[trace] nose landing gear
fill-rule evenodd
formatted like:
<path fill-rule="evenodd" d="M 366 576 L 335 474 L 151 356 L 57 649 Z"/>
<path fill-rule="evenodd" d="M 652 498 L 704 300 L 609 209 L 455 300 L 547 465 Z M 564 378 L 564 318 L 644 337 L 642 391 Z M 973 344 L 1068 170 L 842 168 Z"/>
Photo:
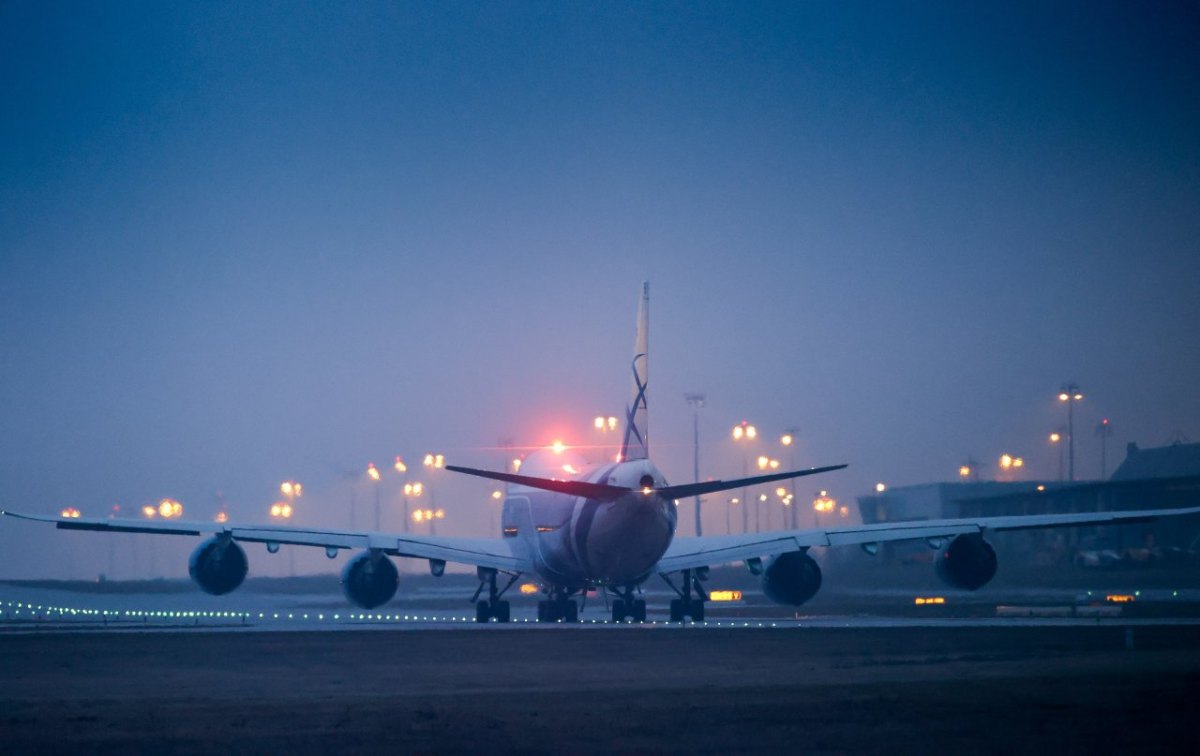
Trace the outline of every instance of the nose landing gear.
<path fill-rule="evenodd" d="M 633 587 L 626 587 L 622 590 L 614 588 L 610 589 L 619 596 L 611 604 L 611 615 L 613 623 L 620 623 L 628 619 L 634 622 L 641 623 L 646 621 L 646 603 L 644 599 L 634 598 Z"/>
<path fill-rule="evenodd" d="M 538 622 L 554 622 L 561 621 L 569 623 L 578 622 L 579 605 L 570 597 L 570 592 L 564 589 L 555 587 L 551 590 L 550 599 L 538 601 Z"/>

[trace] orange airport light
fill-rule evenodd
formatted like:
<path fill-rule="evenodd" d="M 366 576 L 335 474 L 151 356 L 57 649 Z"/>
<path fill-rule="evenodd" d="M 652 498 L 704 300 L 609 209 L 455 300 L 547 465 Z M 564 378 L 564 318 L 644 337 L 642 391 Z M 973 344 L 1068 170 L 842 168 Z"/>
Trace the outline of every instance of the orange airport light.
<path fill-rule="evenodd" d="M 524 595 L 530 595 L 538 593 L 539 589 L 535 583 L 522 583 L 519 588 L 519 592 Z"/>
<path fill-rule="evenodd" d="M 916 597 L 914 600 L 914 604 L 918 606 L 927 605 L 941 605 L 945 603 L 945 598 L 940 596 L 934 597 Z"/>
<path fill-rule="evenodd" d="M 709 592 L 709 599 L 714 602 L 724 602 L 741 601 L 743 595 L 740 590 L 715 590 Z"/>
<path fill-rule="evenodd" d="M 1136 596 L 1131 594 L 1110 594 L 1106 596 L 1106 601 L 1112 603 L 1131 603 L 1136 600 Z"/>

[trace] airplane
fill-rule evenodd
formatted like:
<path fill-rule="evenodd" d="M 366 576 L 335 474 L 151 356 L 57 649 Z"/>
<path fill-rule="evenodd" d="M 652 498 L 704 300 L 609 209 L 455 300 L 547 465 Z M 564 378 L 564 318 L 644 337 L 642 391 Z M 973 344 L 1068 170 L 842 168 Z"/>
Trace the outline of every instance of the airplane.
<path fill-rule="evenodd" d="M 5 511 L 1 515 L 56 524 L 59 529 L 201 536 L 209 536 L 189 556 L 189 574 L 202 590 L 218 596 L 236 590 L 249 572 L 243 543 L 263 543 L 272 554 L 283 545 L 321 547 L 332 560 L 343 550 L 358 550 L 341 571 L 346 599 L 367 610 L 389 602 L 397 592 L 399 575 L 392 556 L 427 560 L 432 575 L 442 576 L 448 561 L 475 567 L 480 584 L 472 598 L 478 623 L 511 621 L 511 608 L 504 596 L 522 575 L 532 575 L 546 597 L 538 602 L 538 621 L 578 622 L 579 597 L 596 588 L 611 597 L 612 621 L 646 621 L 646 604 L 640 586 L 658 573 L 677 595 L 668 605 L 671 622 L 703 622 L 708 597 L 702 586 L 712 566 L 741 562 L 762 581 L 763 594 L 778 604 L 800 606 L 817 594 L 823 581 L 820 566 L 808 553 L 810 548 L 856 545 L 875 555 L 883 542 L 923 540 L 938 551 L 934 570 L 943 581 L 955 588 L 977 591 L 991 580 L 998 569 L 996 552 L 984 536 L 990 532 L 1036 528 L 1129 523 L 1200 513 L 1200 507 L 911 521 L 714 536 L 676 537 L 676 500 L 839 470 L 848 466 L 841 464 L 734 479 L 671 485 L 649 458 L 648 421 L 648 283 L 643 283 L 638 309 L 632 371 L 632 398 L 626 408 L 620 452 L 616 461 L 581 469 L 539 452 L 529 456 L 519 474 L 446 465 L 446 470 L 508 483 L 502 511 L 500 538 L 482 539 L 385 532 L 203 522 L 180 522 L 45 516 Z"/>

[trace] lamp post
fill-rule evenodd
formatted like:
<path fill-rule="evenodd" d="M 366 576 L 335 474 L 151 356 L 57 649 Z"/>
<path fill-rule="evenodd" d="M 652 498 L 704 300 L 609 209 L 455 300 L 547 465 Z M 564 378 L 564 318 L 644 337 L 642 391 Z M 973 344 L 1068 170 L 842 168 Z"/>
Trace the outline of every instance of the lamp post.
<path fill-rule="evenodd" d="M 293 505 L 287 501 L 279 501 L 271 505 L 269 510 L 269 514 L 272 520 L 286 522 L 290 520 L 293 514 Z M 290 576 L 295 577 L 294 555 L 294 551 L 290 546 L 287 550 L 289 565 Z M 290 484 L 286 483 L 281 486 L 281 490 L 289 500 L 294 496 L 294 492 L 288 493 L 284 487 Z"/>
<path fill-rule="evenodd" d="M 1095 431 L 1097 436 L 1099 436 L 1101 444 L 1101 480 L 1105 479 L 1107 475 L 1106 466 L 1106 448 L 1107 440 L 1112 434 L 1112 427 L 1108 419 L 1104 418 L 1096 427 Z"/>
<path fill-rule="evenodd" d="M 694 482 L 699 483 L 699 442 L 698 419 L 699 410 L 705 406 L 705 395 L 701 393 L 685 393 L 684 397 L 686 402 L 693 410 Z M 697 536 L 702 536 L 701 499 L 700 495 L 695 495 L 695 531 Z"/>
<path fill-rule="evenodd" d="M 607 457 L 608 453 L 608 446 L 607 441 L 609 434 L 615 432 L 617 428 L 618 422 L 616 416 L 596 416 L 593 421 L 593 426 L 601 435 L 601 457 Z"/>
<path fill-rule="evenodd" d="M 795 451 L 795 443 L 800 429 L 793 427 L 786 429 L 780 440 L 781 445 L 789 450 L 789 470 L 796 470 Z M 796 508 L 791 508 L 790 525 L 792 529 L 798 528 L 798 524 Z M 798 479 L 792 479 L 789 484 L 790 488 L 790 494 L 794 497 L 796 492 L 795 489 L 795 481 Z"/>
<path fill-rule="evenodd" d="M 1060 483 L 1064 480 L 1064 449 L 1062 445 L 1063 433 L 1061 430 L 1050 433 L 1048 438 L 1050 443 L 1058 448 L 1058 479 Z"/>
<path fill-rule="evenodd" d="M 734 426 L 732 433 L 733 440 L 737 443 L 743 443 L 743 453 L 742 478 L 748 477 L 748 450 L 744 445 L 751 443 L 757 436 L 757 428 L 744 420 L 739 424 Z M 741 496 L 743 533 L 748 532 L 748 489 L 743 487 Z"/>
<path fill-rule="evenodd" d="M 1068 481 L 1075 482 L 1074 459 L 1073 409 L 1075 402 L 1080 401 L 1084 398 L 1079 386 L 1073 381 L 1063 385 L 1058 396 L 1059 401 L 1067 404 L 1068 412 Z"/>
<path fill-rule="evenodd" d="M 369 462 L 367 469 L 367 475 L 374 484 L 374 527 L 375 531 L 379 531 L 381 527 L 380 520 L 381 515 L 380 492 L 379 486 L 381 481 L 381 475 L 378 469 L 373 462 Z"/>

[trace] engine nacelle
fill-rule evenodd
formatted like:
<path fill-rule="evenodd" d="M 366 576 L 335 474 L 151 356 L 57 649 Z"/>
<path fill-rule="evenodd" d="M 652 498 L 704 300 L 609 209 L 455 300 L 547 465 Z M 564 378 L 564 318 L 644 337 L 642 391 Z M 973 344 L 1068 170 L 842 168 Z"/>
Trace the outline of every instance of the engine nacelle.
<path fill-rule="evenodd" d="M 955 537 L 937 556 L 935 566 L 938 577 L 947 584 L 958 589 L 975 590 L 990 582 L 997 570 L 997 557 L 994 548 L 979 534 L 963 534 Z"/>
<path fill-rule="evenodd" d="M 234 591 L 243 581 L 248 571 L 248 563 L 244 550 L 236 543 L 227 537 L 215 536 L 205 541 L 193 551 L 189 559 L 189 575 L 205 592 L 215 595 L 221 595 Z"/>
<path fill-rule="evenodd" d="M 398 570 L 388 557 L 382 553 L 368 551 L 355 557 L 348 562 L 342 572 L 341 581 L 345 595 L 351 602 L 365 609 L 372 609 L 387 602 L 395 595 L 398 585 Z"/>
<path fill-rule="evenodd" d="M 812 598 L 818 591 L 822 582 L 822 575 L 819 565 L 804 551 L 795 551 L 777 555 L 771 559 L 763 574 L 762 585 L 764 594 L 776 603 L 798 606 Z"/>

